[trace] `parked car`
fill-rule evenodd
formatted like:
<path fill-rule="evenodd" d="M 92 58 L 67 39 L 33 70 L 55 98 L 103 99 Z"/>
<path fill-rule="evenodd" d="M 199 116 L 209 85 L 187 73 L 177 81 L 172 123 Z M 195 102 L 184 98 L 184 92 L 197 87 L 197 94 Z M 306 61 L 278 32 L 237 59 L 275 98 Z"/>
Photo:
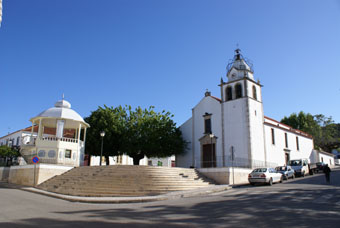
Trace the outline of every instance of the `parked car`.
<path fill-rule="evenodd" d="M 295 177 L 295 173 L 294 168 L 293 170 L 291 166 L 279 166 L 274 169 L 279 173 L 283 174 L 283 178 L 286 180 L 288 180 L 290 178 L 294 179 Z"/>
<path fill-rule="evenodd" d="M 282 183 L 283 179 L 283 175 L 281 173 L 277 173 L 275 169 L 273 168 L 255 168 L 248 176 L 248 180 L 251 185 L 253 185 L 257 183 L 266 183 L 270 185 L 271 185 L 274 183 L 278 182 Z"/>
<path fill-rule="evenodd" d="M 322 162 L 318 162 L 316 163 L 317 169 L 316 171 L 319 172 L 323 172 L 323 170 L 326 165 L 326 163 Z"/>

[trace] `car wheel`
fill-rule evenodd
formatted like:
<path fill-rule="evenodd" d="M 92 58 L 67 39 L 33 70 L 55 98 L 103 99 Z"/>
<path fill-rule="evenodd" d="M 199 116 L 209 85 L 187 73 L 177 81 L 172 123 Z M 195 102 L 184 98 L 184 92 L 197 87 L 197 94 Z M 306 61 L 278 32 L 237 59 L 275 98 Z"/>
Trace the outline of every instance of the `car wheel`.
<path fill-rule="evenodd" d="M 271 177 L 268 184 L 271 186 L 273 185 L 273 179 Z"/>
<path fill-rule="evenodd" d="M 283 181 L 283 177 L 282 175 L 279 182 L 282 183 Z M 287 179 L 288 179 L 288 178 L 287 177 Z"/>
<path fill-rule="evenodd" d="M 250 183 L 250 185 L 254 186 L 256 184 L 254 183 Z"/>

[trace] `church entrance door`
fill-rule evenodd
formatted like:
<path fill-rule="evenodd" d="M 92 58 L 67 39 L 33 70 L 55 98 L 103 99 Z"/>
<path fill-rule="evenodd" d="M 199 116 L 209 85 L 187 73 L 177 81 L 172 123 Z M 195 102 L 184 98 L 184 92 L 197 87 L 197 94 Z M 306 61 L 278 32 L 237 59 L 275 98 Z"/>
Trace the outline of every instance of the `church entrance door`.
<path fill-rule="evenodd" d="M 205 168 L 216 167 L 216 158 L 215 145 L 214 143 L 212 144 L 204 144 L 203 146 L 202 163 L 202 168 Z"/>

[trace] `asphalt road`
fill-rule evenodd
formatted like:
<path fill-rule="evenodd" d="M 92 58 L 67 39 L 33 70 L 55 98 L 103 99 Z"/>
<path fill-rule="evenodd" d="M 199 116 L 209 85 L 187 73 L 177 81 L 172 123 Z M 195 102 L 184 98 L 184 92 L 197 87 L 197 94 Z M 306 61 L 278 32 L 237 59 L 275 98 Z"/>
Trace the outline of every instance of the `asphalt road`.
<path fill-rule="evenodd" d="M 23 191 L 19 189 L 11 189 L 0 183 L 0 228 L 13 227 L 27 228 L 36 227 L 71 227 L 75 228 L 82 227 L 176 227 L 294 227 L 340 227 L 340 169 L 331 172 L 331 184 L 326 184 L 324 175 L 322 174 L 286 181 L 282 184 L 275 184 L 271 186 L 245 186 L 232 189 L 224 192 L 203 196 L 156 202 L 132 204 L 96 204 L 74 203 Z"/>

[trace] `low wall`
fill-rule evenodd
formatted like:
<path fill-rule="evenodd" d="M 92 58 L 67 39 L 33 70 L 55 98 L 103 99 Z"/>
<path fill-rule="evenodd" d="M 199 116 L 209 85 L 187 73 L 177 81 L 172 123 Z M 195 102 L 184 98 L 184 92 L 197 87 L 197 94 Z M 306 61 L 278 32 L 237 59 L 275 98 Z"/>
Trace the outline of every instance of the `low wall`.
<path fill-rule="evenodd" d="M 60 175 L 65 172 L 66 172 L 74 167 L 68 166 L 55 165 L 43 164 L 39 164 L 34 167 L 35 165 L 12 166 L 4 169 L 8 169 L 4 171 L 0 169 L 0 178 L 7 175 L 7 179 L 2 179 L 3 181 L 7 181 L 10 183 L 22 185 L 31 186 L 37 185 L 57 175 Z"/>
<path fill-rule="evenodd" d="M 9 167 L 0 167 L 0 181 L 7 181 L 9 176 Z"/>
<path fill-rule="evenodd" d="M 221 168 L 203 168 L 197 169 L 198 171 L 207 177 L 212 179 L 218 183 L 219 184 L 231 184 L 229 185 L 238 184 L 248 184 L 248 175 L 253 170 L 244 168 L 237 168 L 223 167 Z"/>

